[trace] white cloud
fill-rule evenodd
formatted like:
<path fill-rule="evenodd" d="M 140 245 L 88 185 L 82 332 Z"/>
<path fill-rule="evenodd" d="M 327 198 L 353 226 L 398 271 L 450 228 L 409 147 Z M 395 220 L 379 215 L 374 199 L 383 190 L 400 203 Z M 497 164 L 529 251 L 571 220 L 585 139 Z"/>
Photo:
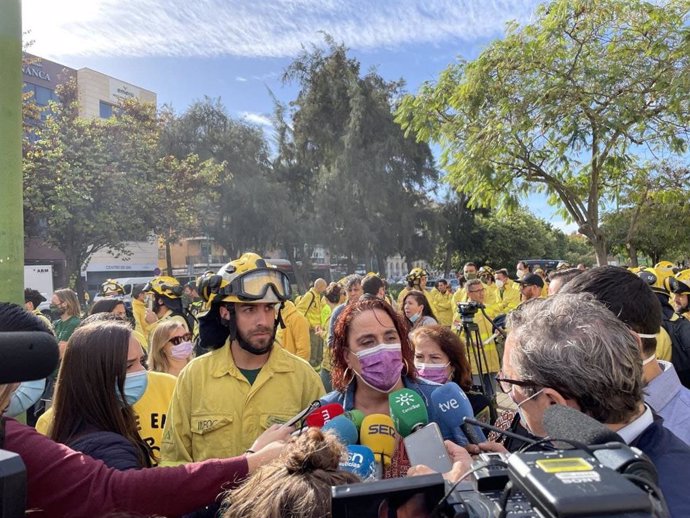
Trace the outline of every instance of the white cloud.
<path fill-rule="evenodd" d="M 539 0 L 351 0 L 347 2 L 332 0 L 274 0 L 270 2 L 249 2 L 243 0 L 135 0 L 23 0 L 24 31 L 31 30 L 29 38 L 36 41 L 31 51 L 47 57 L 86 55 L 139 57 L 146 56 L 207 56 L 290 57 L 299 52 L 303 46 L 324 41 L 320 31 L 325 31 L 351 48 L 365 50 L 454 42 L 469 42 L 501 35 L 507 20 L 527 21 Z"/>
<path fill-rule="evenodd" d="M 235 79 L 235 81 L 240 82 L 247 82 L 248 80 L 247 78 L 240 76 L 236 76 Z"/>
<path fill-rule="evenodd" d="M 259 125 L 260 126 L 273 127 L 273 123 L 269 117 L 265 115 L 258 113 L 244 111 L 239 113 L 240 117 L 253 124 Z"/>

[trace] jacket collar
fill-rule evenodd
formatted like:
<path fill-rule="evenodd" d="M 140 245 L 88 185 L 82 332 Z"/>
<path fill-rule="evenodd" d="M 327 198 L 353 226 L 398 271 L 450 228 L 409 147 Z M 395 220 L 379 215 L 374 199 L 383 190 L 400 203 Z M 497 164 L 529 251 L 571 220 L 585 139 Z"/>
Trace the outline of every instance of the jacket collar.
<path fill-rule="evenodd" d="M 219 349 L 211 353 L 213 358 L 212 372 L 211 373 L 214 378 L 219 378 L 227 374 L 239 379 L 245 379 L 244 376 L 236 365 L 232 354 L 229 339 L 227 339 L 224 345 Z M 281 347 L 274 344 L 267 361 L 261 369 L 270 374 L 276 372 L 291 372 L 295 370 L 294 364 L 286 351 Z"/>

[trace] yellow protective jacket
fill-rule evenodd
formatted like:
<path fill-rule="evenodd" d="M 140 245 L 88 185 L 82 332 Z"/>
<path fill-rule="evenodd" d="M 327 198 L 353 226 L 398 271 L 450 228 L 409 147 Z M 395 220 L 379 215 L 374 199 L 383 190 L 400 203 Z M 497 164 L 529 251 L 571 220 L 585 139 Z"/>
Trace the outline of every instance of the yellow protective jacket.
<path fill-rule="evenodd" d="M 453 296 L 448 290 L 444 295 L 437 289 L 433 287 L 428 298 L 431 298 L 432 309 L 439 324 L 448 327 L 452 324 L 454 308 L 452 300 Z"/>
<path fill-rule="evenodd" d="M 309 331 L 309 322 L 306 317 L 296 310 L 295 305 L 290 301 L 286 301 L 281 312 L 282 319 L 285 325 L 285 329 L 279 328 L 276 334 L 276 343 L 283 347 L 287 351 L 309 362 L 311 346 Z"/>
<path fill-rule="evenodd" d="M 280 347 L 274 347 L 254 383 L 250 384 L 234 363 L 229 341 L 223 347 L 193 359 L 179 375 L 166 422 L 163 439 L 161 465 L 168 466 L 214 458 L 226 458 L 240 455 L 251 446 L 255 439 L 271 425 L 287 421 L 325 393 L 320 377 L 307 362 L 289 353 Z"/>
<path fill-rule="evenodd" d="M 312 287 L 299 301 L 296 305 L 297 310 L 308 319 L 310 325 L 310 329 L 313 329 L 321 325 L 322 297 Z"/>
<path fill-rule="evenodd" d="M 508 279 L 502 289 L 498 289 L 500 303 L 501 313 L 507 313 L 517 308 L 521 301 L 520 285 L 512 280 Z"/>
<path fill-rule="evenodd" d="M 138 299 L 132 299 L 132 310 L 135 321 L 135 330 L 142 334 L 144 337 L 148 337 L 152 329 L 155 327 L 156 323 L 148 323 L 145 318 L 146 314 L 146 304 Z"/>
<path fill-rule="evenodd" d="M 656 355 L 657 359 L 671 362 L 672 358 L 672 341 L 669 335 L 665 329 L 662 326 L 659 333 L 656 336 L 657 345 L 656 350 Z"/>
<path fill-rule="evenodd" d="M 492 325 L 479 310 L 474 316 L 474 322 L 478 325 L 482 343 L 478 348 L 472 347 L 468 347 L 472 372 L 474 374 L 479 374 L 476 358 L 477 353 L 481 355 L 481 361 L 484 372 L 497 373 L 500 369 L 500 362 L 494 340 L 488 341 L 493 334 Z M 466 343 L 466 336 L 462 329 L 460 317 L 456 310 L 454 316 L 453 329 L 462 339 Z M 487 307 L 486 312 L 491 319 L 496 316 L 491 313 Z M 483 347 L 484 354 L 480 353 Z M 474 342 L 474 333 L 472 337 Z"/>

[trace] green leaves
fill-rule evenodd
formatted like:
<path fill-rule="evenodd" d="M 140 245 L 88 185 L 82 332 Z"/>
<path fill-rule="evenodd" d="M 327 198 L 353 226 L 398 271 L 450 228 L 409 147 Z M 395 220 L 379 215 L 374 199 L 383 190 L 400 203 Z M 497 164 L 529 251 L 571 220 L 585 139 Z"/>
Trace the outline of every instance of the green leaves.
<path fill-rule="evenodd" d="M 443 150 L 441 165 L 448 171 L 450 185 L 469 196 L 469 206 L 515 207 L 515 197 L 544 188 L 573 221 L 588 232 L 588 237 L 599 246 L 599 261 L 606 260 L 598 223 L 598 210 L 612 192 L 627 181 L 626 170 L 639 158 L 631 151 L 643 145 L 655 150 L 685 152 L 690 126 L 690 107 L 687 96 L 690 71 L 686 20 L 689 3 L 685 0 L 670 0 L 657 5 L 636 1 L 556 1 L 539 8 L 536 23 L 522 27 L 511 24 L 504 39 L 491 44 L 474 62 L 449 65 L 434 85 L 424 84 L 415 97 L 406 97 L 399 106 L 396 119 L 407 133 L 421 140 L 438 142 Z"/>

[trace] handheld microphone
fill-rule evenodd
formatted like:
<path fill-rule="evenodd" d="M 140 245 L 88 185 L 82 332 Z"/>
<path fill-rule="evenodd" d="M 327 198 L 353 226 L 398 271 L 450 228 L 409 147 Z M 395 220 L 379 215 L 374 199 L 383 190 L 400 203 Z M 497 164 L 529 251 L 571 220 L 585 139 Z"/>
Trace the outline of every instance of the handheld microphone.
<path fill-rule="evenodd" d="M 369 447 L 360 445 L 347 445 L 347 460 L 343 460 L 339 464 L 340 469 L 356 474 L 363 480 L 374 477 L 376 470 L 376 463 L 374 454 Z"/>
<path fill-rule="evenodd" d="M 456 443 L 464 446 L 470 442 L 474 444 L 487 441 L 480 427 L 465 424 L 464 417 L 474 418 L 474 413 L 470 401 L 460 387 L 455 382 L 449 382 L 433 390 L 431 400 L 433 411 L 432 416 L 439 425 L 444 436 L 450 436 Z M 467 429 L 467 433 L 465 433 L 464 425 Z"/>
<path fill-rule="evenodd" d="M 317 408 L 306 417 L 305 422 L 308 427 L 323 427 L 327 422 L 344 413 L 344 409 L 342 405 L 338 403 L 330 403 Z"/>
<path fill-rule="evenodd" d="M 59 361 L 58 342 L 52 334 L 45 332 L 35 332 L 17 331 L 15 332 L 0 332 L 0 384 L 5 384 L 36 380 L 49 377 L 57 366 Z"/>
<path fill-rule="evenodd" d="M 395 430 L 392 418 L 384 414 L 370 414 L 363 419 L 360 431 L 360 441 L 361 445 L 369 447 L 373 452 L 377 458 L 377 462 L 385 466 L 390 465 L 392 456 L 395 450 L 396 443 Z"/>
<path fill-rule="evenodd" d="M 324 433 L 329 431 L 335 434 L 342 443 L 347 446 L 348 445 L 356 444 L 358 441 L 358 431 L 353 423 L 343 415 L 338 415 L 324 424 L 321 429 Z"/>
<path fill-rule="evenodd" d="M 358 430 L 362 429 L 361 428 L 362 422 L 364 418 L 364 414 L 360 410 L 355 409 L 348 411 L 344 412 L 344 414 L 349 420 L 353 422 Z"/>
<path fill-rule="evenodd" d="M 390 414 L 396 430 L 402 437 L 406 437 L 412 433 L 426 426 L 429 422 L 428 412 L 424 402 L 419 394 L 409 388 L 405 388 L 396 391 L 389 394 L 389 404 Z"/>

